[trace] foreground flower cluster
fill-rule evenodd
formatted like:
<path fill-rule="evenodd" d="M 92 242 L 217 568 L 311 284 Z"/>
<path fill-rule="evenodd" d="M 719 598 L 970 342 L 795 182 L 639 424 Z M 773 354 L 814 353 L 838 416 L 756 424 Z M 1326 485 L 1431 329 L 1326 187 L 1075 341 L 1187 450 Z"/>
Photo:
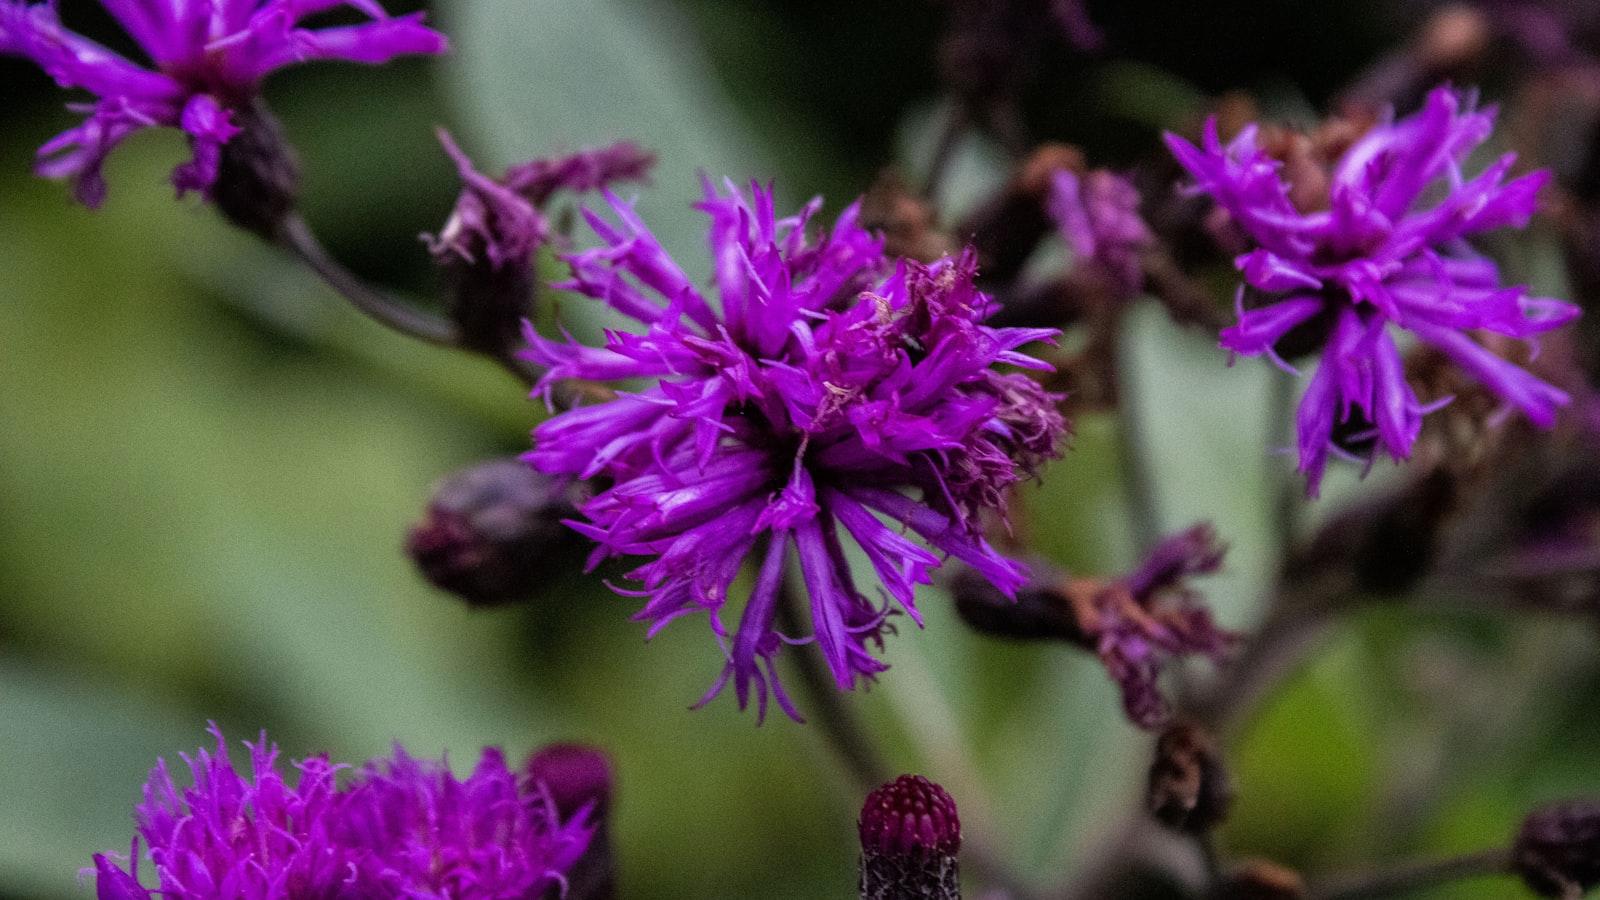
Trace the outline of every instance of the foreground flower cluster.
<path fill-rule="evenodd" d="M 194 158 L 174 169 L 173 182 L 179 192 L 209 192 L 219 174 L 223 147 L 240 131 L 236 113 L 251 106 L 266 75 L 295 63 L 325 58 L 378 65 L 403 54 L 440 54 L 448 44 L 443 36 L 421 25 L 421 16 L 388 17 L 376 0 L 101 0 L 103 5 L 142 49 L 154 67 L 149 69 L 63 27 L 53 3 L 0 0 L 0 53 L 30 58 L 63 87 L 92 93 L 96 102 L 70 107 L 87 116 L 81 124 L 58 135 L 40 149 L 37 171 L 45 177 L 74 179 L 77 199 L 91 208 L 101 205 L 107 192 L 101 169 L 108 154 L 131 133 L 150 127 L 180 128 L 189 136 Z M 363 24 L 309 29 L 301 23 L 306 17 L 341 7 L 352 8 L 371 18 Z"/>
<path fill-rule="evenodd" d="M 1480 345 L 1469 332 L 1481 330 L 1523 340 L 1560 326 L 1578 315 L 1577 306 L 1530 295 L 1525 287 L 1503 287 L 1497 265 L 1468 246 L 1466 237 L 1495 228 L 1526 225 L 1548 172 L 1535 172 L 1507 181 L 1516 157 L 1509 153 L 1469 180 L 1461 170 L 1468 155 L 1491 135 L 1494 111 L 1474 108 L 1471 99 L 1445 86 L 1433 91 L 1419 114 L 1373 128 L 1346 150 L 1333 167 L 1313 209 L 1297 206 L 1279 165 L 1261 145 L 1254 125 L 1223 145 L 1215 118 L 1207 123 L 1201 148 L 1171 134 L 1167 144 L 1201 191 L 1211 196 L 1256 247 L 1236 260 L 1245 280 L 1239 291 L 1239 321 L 1221 334 L 1222 347 L 1245 356 L 1265 355 L 1289 369 L 1279 353 L 1280 342 L 1312 332 L 1323 356 L 1300 405 L 1297 424 L 1300 465 L 1313 495 L 1317 492 L 1329 455 L 1375 439 L 1374 449 L 1400 461 L 1409 457 L 1425 414 L 1448 400 L 1422 403 L 1409 384 L 1391 325 L 1440 350 L 1471 376 L 1541 427 L 1550 427 L 1568 395 Z"/>
<path fill-rule="evenodd" d="M 233 769 L 221 731 L 213 726 L 216 749 L 182 757 L 192 771 L 192 787 L 179 790 L 163 761 L 152 772 L 136 814 L 139 830 L 126 866 L 103 854 L 94 858 L 100 900 L 147 900 L 157 895 L 181 900 L 224 897 L 264 900 L 295 898 L 537 898 L 564 885 L 565 873 L 583 856 L 592 836 L 587 805 L 562 822 L 554 798 L 541 782 L 512 773 L 498 749 L 486 749 L 470 777 L 457 779 L 443 761 L 417 760 L 398 747 L 391 758 L 367 762 L 344 789 L 335 782 L 342 767 L 319 755 L 297 762 L 299 781 L 292 788 L 277 769 L 277 749 L 263 737 L 250 747 L 251 769 L 248 778 Z M 143 887 L 137 874 L 141 839 L 160 884 L 154 890 Z"/>
<path fill-rule="evenodd" d="M 791 717 L 800 718 L 776 677 L 773 659 L 783 644 L 816 642 L 840 690 L 886 668 L 869 650 L 887 631 L 893 602 L 921 624 L 912 593 L 940 563 L 940 557 L 907 538 L 913 532 L 938 552 L 963 559 L 1009 594 L 1024 580 L 1023 568 L 996 552 L 982 537 L 985 515 L 1000 511 L 1005 491 L 1061 449 L 1065 425 L 1052 397 L 1024 374 L 1001 372 L 996 365 L 1049 368 L 1018 348 L 1054 336 L 1051 329 L 990 328 L 982 324 L 994 304 L 973 286 L 973 255 L 926 264 L 903 261 L 889 269 L 878 240 L 861 227 L 853 205 L 820 237 L 808 232 L 817 201 L 795 216 L 779 218 L 769 189 L 720 193 L 708 185 L 702 208 L 709 216 L 717 306 L 691 282 L 626 203 L 609 197 L 619 226 L 592 212 L 585 215 L 603 245 L 569 257 L 574 277 L 564 286 L 603 302 L 644 325 L 643 333 L 612 332 L 601 349 L 529 334 L 529 358 L 549 368 L 544 387 L 563 379 L 646 379 L 648 386 L 605 403 L 556 416 L 538 428 L 529 461 L 544 473 L 603 479 L 610 486 L 585 504 L 579 530 L 599 544 L 595 560 L 614 554 L 656 557 L 632 572 L 648 600 L 639 616 L 656 630 L 684 615 L 705 612 L 727 660 L 706 701 L 732 681 L 741 708 L 754 696 L 763 716 L 770 694 Z M 792 546 L 809 596 L 810 626 L 778 622 L 786 558 Z M 760 568 L 736 629 L 722 621 L 734 580 L 750 556 Z M 857 585 L 846 552 L 846 537 L 862 550 L 888 597 L 879 603 Z"/>

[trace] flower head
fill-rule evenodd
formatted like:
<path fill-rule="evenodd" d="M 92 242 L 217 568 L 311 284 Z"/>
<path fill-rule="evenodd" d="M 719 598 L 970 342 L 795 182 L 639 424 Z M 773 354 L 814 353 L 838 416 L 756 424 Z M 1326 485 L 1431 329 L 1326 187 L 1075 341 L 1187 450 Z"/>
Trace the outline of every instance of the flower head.
<path fill-rule="evenodd" d="M 529 898 L 561 883 L 564 871 L 583 855 L 590 835 L 580 815 L 563 824 L 542 786 L 520 782 L 497 750 L 486 748 L 476 769 L 466 780 L 456 778 L 443 762 L 416 760 L 397 747 L 392 758 L 367 762 L 351 785 L 340 790 L 335 779 L 342 767 L 319 755 L 295 763 L 301 774 L 293 788 L 277 770 L 277 749 L 263 737 L 249 747 L 252 768 L 247 778 L 233 768 L 220 730 L 212 726 L 217 748 L 182 757 L 192 771 L 192 786 L 179 791 L 163 760 L 152 772 L 136 814 L 138 834 L 126 869 L 104 853 L 94 858 L 101 900 L 150 900 L 155 896 L 185 900 L 226 896 L 257 900 L 286 900 L 291 897 L 360 898 L 379 896 L 411 898 Z M 160 885 L 154 890 L 143 887 L 137 873 L 141 838 Z"/>
<path fill-rule="evenodd" d="M 1474 178 L 1462 173 L 1463 160 L 1492 133 L 1494 110 L 1474 108 L 1470 98 L 1444 86 L 1431 92 L 1423 110 L 1411 117 L 1376 126 L 1345 150 L 1327 175 L 1327 190 L 1310 205 L 1283 179 L 1281 167 L 1259 146 L 1253 125 L 1224 146 L 1214 118 L 1207 124 L 1202 147 L 1170 134 L 1166 141 L 1178 160 L 1255 246 L 1235 261 L 1245 280 L 1239 291 L 1239 321 L 1221 333 L 1221 346 L 1239 355 L 1266 355 L 1288 370 L 1279 353 L 1279 341 L 1318 337 L 1323 358 L 1301 401 L 1297 421 L 1300 467 L 1314 496 L 1330 454 L 1343 452 L 1339 445 L 1365 442 L 1398 461 L 1409 457 L 1424 415 L 1447 400 L 1424 404 L 1408 382 L 1394 330 L 1401 329 L 1447 355 L 1466 372 L 1540 426 L 1549 427 L 1568 396 L 1477 343 L 1469 333 L 1481 330 L 1523 340 L 1562 325 L 1579 314 L 1576 306 L 1530 295 L 1525 287 L 1503 287 L 1495 264 L 1472 249 L 1465 239 L 1486 230 L 1527 224 L 1548 173 L 1540 171 L 1507 180 L 1516 158 L 1506 154 Z"/>
<path fill-rule="evenodd" d="M 240 129 L 233 115 L 256 99 L 261 81 L 273 71 L 304 61 L 329 58 L 376 65 L 405 54 L 444 52 L 445 37 L 421 25 L 421 15 L 389 17 L 375 0 L 103 0 L 102 4 L 141 48 L 151 65 L 147 68 L 63 27 L 52 3 L 0 0 L 0 53 L 29 57 L 64 88 L 85 90 L 96 97 L 93 103 L 69 107 L 87 115 L 84 122 L 46 143 L 39 152 L 38 173 L 46 177 L 74 179 L 77 199 L 92 208 L 104 201 L 106 186 L 100 170 L 106 157 L 127 136 L 146 127 L 179 127 L 189 136 L 193 158 L 175 169 L 172 180 L 180 193 L 195 191 L 209 194 L 220 170 L 222 149 Z M 367 21 L 349 26 L 309 28 L 301 24 L 309 15 L 347 6 L 369 17 Z"/>
<path fill-rule="evenodd" d="M 1125 178 L 1107 170 L 1097 170 L 1081 175 L 1062 168 L 1052 175 L 1047 207 L 1058 228 L 1079 261 L 1093 262 L 1105 271 L 1122 297 L 1137 295 L 1144 283 L 1141 254 L 1153 241 L 1153 235 L 1139 214 L 1139 191 Z"/>
<path fill-rule="evenodd" d="M 680 616 L 706 612 L 726 662 L 706 701 L 732 680 L 741 708 L 753 693 L 763 715 L 770 692 L 787 714 L 799 718 L 774 674 L 773 659 L 784 644 L 816 642 L 840 690 L 885 669 L 868 648 L 881 641 L 893 604 L 920 623 L 912 592 L 941 561 L 903 532 L 914 532 L 936 551 L 965 560 L 1008 593 L 1023 582 L 1023 569 L 998 554 L 982 537 L 983 514 L 1000 509 L 1005 490 L 1060 450 L 1065 425 L 1050 396 L 1024 374 L 998 372 L 996 364 L 1046 368 L 1017 348 L 1055 333 L 1046 329 L 996 329 L 981 324 L 993 303 L 973 286 L 973 255 L 926 264 L 904 261 L 887 274 L 879 242 L 859 226 L 854 205 L 821 237 L 807 232 L 819 201 L 792 217 L 778 218 L 770 190 L 755 186 L 747 199 L 730 185 L 726 197 L 708 185 L 702 208 L 709 216 L 717 308 L 666 253 L 628 203 L 607 195 L 620 226 L 585 212 L 602 245 L 569 257 L 574 277 L 565 287 L 602 301 L 645 326 L 642 333 L 611 332 L 603 349 L 546 339 L 530 331 L 527 357 L 550 368 L 543 388 L 561 379 L 642 379 L 645 385 L 608 402 L 558 415 L 539 427 L 528 461 L 543 472 L 604 479 L 609 486 L 586 504 L 576 528 L 597 542 L 596 559 L 618 555 L 655 557 L 632 572 L 647 600 L 639 616 L 654 632 Z M 787 554 L 792 546 L 809 595 L 810 627 L 802 634 L 781 634 L 775 625 Z M 722 621 L 732 584 L 747 558 L 757 561 L 755 581 L 735 630 Z M 883 587 L 881 604 L 859 589 L 845 552 L 847 538 L 860 547 Z"/>
<path fill-rule="evenodd" d="M 1121 579 L 1073 597 L 1081 629 L 1121 691 L 1125 710 L 1131 722 L 1146 729 L 1163 725 L 1170 710 L 1159 689 L 1159 677 L 1170 659 L 1195 654 L 1220 661 L 1234 645 L 1234 635 L 1217 627 L 1199 594 L 1187 586 L 1188 578 L 1218 571 L 1226 551 L 1209 525 L 1201 524 L 1161 540 L 1139 567 Z"/>

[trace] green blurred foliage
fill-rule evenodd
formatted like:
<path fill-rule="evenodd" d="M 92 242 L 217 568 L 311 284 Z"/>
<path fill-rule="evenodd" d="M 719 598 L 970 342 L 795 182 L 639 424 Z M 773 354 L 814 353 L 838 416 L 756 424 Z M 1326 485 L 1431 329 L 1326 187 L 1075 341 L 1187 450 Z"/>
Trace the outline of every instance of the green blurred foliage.
<path fill-rule="evenodd" d="M 153 760 L 200 745 L 208 718 L 239 740 L 266 728 L 292 757 L 322 750 L 360 760 L 401 739 L 415 752 L 465 758 L 486 742 L 520 753 L 554 737 L 597 741 L 615 753 L 621 774 L 618 832 L 627 898 L 848 896 L 853 882 L 855 796 L 816 730 L 777 719 L 759 728 L 726 698 L 697 713 L 686 710 L 716 675 L 715 648 L 704 629 L 684 622 L 646 646 L 631 606 L 590 579 L 566 578 L 533 609 L 474 614 L 420 584 L 398 548 L 436 478 L 482 458 L 518 451 L 539 412 L 498 370 L 394 337 L 357 316 L 284 258 L 231 231 L 195 202 L 173 203 L 163 178 L 183 148 L 173 135 L 140 135 L 113 158 L 108 208 L 91 215 L 24 171 L 33 146 L 67 121 L 42 78 L 8 62 L 0 73 L 23 97 L 0 113 L 0 760 L 0 897 L 86 897 L 74 875 L 94 851 L 127 846 L 136 791 Z M 937 21 L 918 0 L 866 4 L 692 0 L 478 0 L 439 10 L 458 50 L 450 61 L 288 73 L 270 91 L 306 161 L 307 214 L 353 267 L 426 303 L 438 286 L 415 236 L 442 221 L 456 190 L 431 128 L 448 124 L 488 166 L 607 140 L 636 138 L 663 157 L 640 206 L 674 249 L 698 259 L 697 172 L 776 179 L 791 201 L 825 190 L 835 209 L 896 157 L 914 167 L 939 116 L 933 60 Z M 1318 661 L 1272 698 L 1235 747 L 1240 799 L 1224 848 L 1321 871 L 1413 853 L 1475 848 L 1501 842 L 1530 802 L 1597 788 L 1594 636 L 1387 609 L 1342 626 Z M 1042 883 L 1078 869 L 1137 799 L 1149 743 L 1122 720 L 1115 692 L 1092 659 L 1062 650 L 996 644 L 963 631 L 940 592 L 928 590 L 924 633 L 907 626 L 887 651 L 894 668 L 873 690 L 849 699 L 906 770 L 925 771 L 956 793 L 970 827 L 996 834 L 1002 853 Z M 1120 59 L 1054 59 L 1029 107 L 1039 133 L 1083 142 L 1100 159 L 1125 160 L 1147 151 L 1154 129 L 1184 120 L 1211 90 L 1254 87 L 1281 108 L 1312 109 L 1365 58 L 1401 32 L 1371 4 L 1269 3 L 1243 53 L 1233 24 L 1252 4 L 1098 4 Z M 1270 507 L 1290 463 L 1273 453 L 1272 377 L 1259 366 L 1226 367 L 1209 340 L 1175 330 L 1154 307 L 1137 308 L 1124 346 L 1131 401 L 1157 481 L 1163 528 L 1210 518 L 1234 549 L 1209 591 L 1224 622 L 1247 628 L 1269 586 L 1276 546 Z M 1078 573 L 1115 572 L 1136 556 L 1123 491 L 1123 432 L 1110 416 L 1083 416 L 1072 453 L 1026 493 L 1016 528 L 1038 551 Z M 951 196 L 973 196 L 1002 175 L 994 148 L 973 141 L 957 162 Z M 1516 896 L 1502 881 L 1470 897 Z"/>

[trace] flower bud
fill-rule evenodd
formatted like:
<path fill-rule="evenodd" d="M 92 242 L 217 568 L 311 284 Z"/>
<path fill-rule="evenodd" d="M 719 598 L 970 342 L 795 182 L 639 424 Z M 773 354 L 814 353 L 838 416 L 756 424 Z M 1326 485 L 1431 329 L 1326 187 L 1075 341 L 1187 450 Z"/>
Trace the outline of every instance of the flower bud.
<path fill-rule="evenodd" d="M 1192 723 L 1181 722 L 1168 727 L 1157 741 L 1155 759 L 1148 776 L 1147 805 L 1153 817 L 1169 828 L 1194 834 L 1204 833 L 1219 825 L 1226 817 L 1233 799 L 1231 780 L 1213 738 L 1201 727 Z"/>
<path fill-rule="evenodd" d="M 424 236 L 436 261 L 451 282 L 450 316 L 460 330 L 460 339 L 464 346 L 491 354 L 516 344 L 522 320 L 528 316 L 533 288 L 533 253 L 550 239 L 550 225 L 529 200 L 499 182 L 481 173 L 445 130 L 439 130 L 438 139 L 457 166 L 463 187 L 453 212 L 437 236 Z"/>
<path fill-rule="evenodd" d="M 599 749 L 579 744 L 560 743 L 549 745 L 535 752 L 525 764 L 524 770 L 529 780 L 546 792 L 563 821 L 587 809 L 587 822 L 594 830 L 587 851 L 568 871 L 566 890 L 560 900 L 610 900 L 616 896 L 616 866 L 609 826 L 614 790 L 613 766 L 608 755 Z"/>
<path fill-rule="evenodd" d="M 910 897 L 931 900 L 960 900 L 958 861 L 960 842 L 960 824 L 955 803 L 945 789 L 921 776 L 903 775 L 871 792 L 866 799 L 857 825 L 862 846 L 859 884 L 861 900 L 905 900 Z"/>
<path fill-rule="evenodd" d="M 1535 811 L 1526 818 L 1513 845 L 1512 868 L 1532 891 L 1542 897 L 1557 898 L 1576 898 L 1600 885 L 1600 800 L 1557 804 Z"/>
<path fill-rule="evenodd" d="M 581 541 L 561 521 L 576 514 L 570 485 L 536 472 L 516 459 L 500 459 L 478 465 L 450 476 L 436 488 L 426 519 L 411 530 L 406 549 L 425 578 L 441 589 L 455 594 L 473 606 L 496 606 L 528 599 L 560 569 L 561 558 L 580 551 Z"/>
<path fill-rule="evenodd" d="M 950 586 L 958 614 L 971 629 L 987 636 L 1017 640 L 1063 640 L 1092 649 L 1093 643 L 1082 633 L 1064 586 L 1068 583 L 1065 575 L 1042 561 L 1031 561 L 1032 578 L 1017 592 L 1015 600 L 1008 598 L 978 571 L 964 566 L 957 571 Z"/>
<path fill-rule="evenodd" d="M 586 805 L 590 805 L 593 817 L 603 819 L 609 814 L 613 791 L 613 771 L 611 761 L 606 753 L 596 748 L 576 743 L 558 743 L 548 745 L 532 754 L 524 767 L 528 777 L 547 791 L 563 819 L 573 816 Z"/>
<path fill-rule="evenodd" d="M 281 226 L 298 204 L 299 165 L 280 123 L 262 101 L 234 111 L 234 123 L 240 130 L 222 146 L 217 179 L 211 189 L 211 198 L 219 210 L 234 224 L 270 241 L 278 239 Z"/>
<path fill-rule="evenodd" d="M 1212 900 L 1301 900 L 1307 893 L 1303 878 L 1294 871 L 1271 862 L 1255 860 L 1243 864 L 1225 877 L 1211 893 Z"/>

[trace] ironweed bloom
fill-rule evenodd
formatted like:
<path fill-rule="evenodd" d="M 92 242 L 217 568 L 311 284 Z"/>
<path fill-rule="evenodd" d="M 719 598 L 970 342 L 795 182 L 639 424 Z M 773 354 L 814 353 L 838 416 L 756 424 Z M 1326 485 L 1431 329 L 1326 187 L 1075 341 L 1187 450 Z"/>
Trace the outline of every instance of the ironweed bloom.
<path fill-rule="evenodd" d="M 1373 453 L 1408 459 L 1424 415 L 1448 402 L 1448 397 L 1424 404 L 1408 383 L 1395 328 L 1444 353 L 1462 370 L 1541 427 L 1550 427 L 1568 395 L 1480 345 L 1470 332 L 1483 331 L 1526 340 L 1574 319 L 1578 307 L 1554 299 L 1531 296 L 1525 286 L 1503 287 L 1497 266 L 1468 245 L 1467 237 L 1495 228 L 1526 226 L 1548 173 L 1539 171 L 1507 180 L 1516 158 L 1509 153 L 1472 178 L 1461 171 L 1465 157 L 1492 134 L 1494 109 L 1475 109 L 1472 97 L 1442 86 L 1430 93 L 1423 109 L 1413 116 L 1375 126 L 1346 150 L 1328 173 L 1326 194 L 1297 204 L 1279 166 L 1260 146 L 1253 125 L 1224 146 L 1214 118 L 1207 123 L 1200 148 L 1170 133 L 1165 139 L 1177 159 L 1255 246 L 1235 261 L 1244 278 L 1237 297 L 1238 322 L 1221 333 L 1221 346 L 1239 356 L 1266 356 L 1293 373 L 1280 354 L 1280 342 L 1301 343 L 1310 335 L 1322 349 L 1321 362 L 1306 389 L 1297 414 L 1299 465 L 1316 496 L 1330 454 L 1345 455 L 1339 444 L 1373 441 Z"/>
<path fill-rule="evenodd" d="M 708 183 L 701 209 L 709 215 L 717 307 L 669 257 L 629 204 L 607 194 L 620 226 L 588 210 L 584 215 L 603 245 L 568 257 L 574 278 L 563 286 L 605 303 L 644 325 L 643 333 L 611 332 L 601 349 L 544 338 L 529 329 L 527 358 L 549 368 L 541 390 L 563 379 L 642 379 L 645 385 L 607 402 L 558 415 L 537 428 L 529 462 L 544 473 L 603 479 L 608 486 L 583 506 L 578 530 L 599 544 L 591 561 L 622 555 L 655 557 L 631 572 L 647 601 L 638 616 L 655 633 L 676 618 L 705 612 L 726 662 L 702 705 L 732 681 L 741 709 L 754 695 L 762 717 L 771 696 L 790 717 L 800 718 L 777 678 L 773 659 L 785 643 L 816 643 L 839 689 L 849 690 L 887 668 L 868 648 L 882 642 L 895 603 L 920 624 L 912 592 L 940 563 L 940 557 L 906 536 L 912 531 L 937 552 L 966 561 L 1009 595 L 1024 582 L 1024 568 L 997 553 L 982 536 L 982 518 L 1001 508 L 1006 490 L 1060 451 L 1065 425 L 1052 397 L 1024 374 L 999 372 L 997 364 L 1048 369 L 1018 348 L 1054 336 L 1053 329 L 990 328 L 981 323 L 994 304 L 973 286 L 974 255 L 923 264 L 904 260 L 887 273 L 880 242 L 858 225 L 858 204 L 845 209 L 831 230 L 814 238 L 807 229 L 821 201 L 780 219 L 770 190 L 755 185 L 747 198 L 729 184 L 726 197 Z M 793 547 L 809 595 L 810 633 L 782 634 L 775 623 L 788 552 Z M 733 581 L 747 558 L 756 562 L 757 573 L 736 629 L 722 621 Z M 845 553 L 846 538 L 860 547 L 882 586 L 882 604 L 860 590 Z"/>
<path fill-rule="evenodd" d="M 111 151 L 133 132 L 150 127 L 176 127 L 187 133 L 194 155 L 174 170 L 172 180 L 180 195 L 194 190 L 209 196 L 221 168 L 223 147 L 238 133 L 241 124 L 234 118 L 257 98 L 261 81 L 274 71 L 304 61 L 327 59 L 379 65 L 401 55 L 442 53 L 447 39 L 422 25 L 421 14 L 390 18 L 375 0 L 100 0 L 144 52 L 152 65 L 149 69 L 63 27 L 53 3 L 0 0 L 0 53 L 30 58 L 64 88 L 84 90 L 95 96 L 95 102 L 68 106 L 87 117 L 81 124 L 60 134 L 40 148 L 36 171 L 44 177 L 73 179 L 78 201 L 97 208 L 107 195 L 101 166 Z M 305 27 L 305 18 L 340 7 L 356 9 L 369 20 L 348 26 Z"/>
<path fill-rule="evenodd" d="M 196 900 L 219 897 L 282 900 L 293 897 L 357 898 L 536 898 L 565 884 L 564 872 L 583 855 L 591 837 L 585 809 L 562 822 L 546 789 L 511 772 L 499 750 L 486 748 L 470 777 L 457 779 L 443 761 L 417 760 L 397 746 L 392 757 L 368 762 L 343 790 L 335 782 L 342 767 L 319 755 L 298 762 L 299 782 L 292 787 L 277 770 L 277 749 L 264 737 L 250 745 L 251 769 L 248 778 L 233 768 L 220 730 L 212 726 L 216 750 L 181 756 L 192 772 L 193 785 L 180 791 L 163 761 L 152 771 L 136 814 L 138 830 L 126 868 L 103 853 L 93 858 L 100 900 Z M 158 888 L 148 890 L 138 879 L 140 841 L 156 871 Z"/>

